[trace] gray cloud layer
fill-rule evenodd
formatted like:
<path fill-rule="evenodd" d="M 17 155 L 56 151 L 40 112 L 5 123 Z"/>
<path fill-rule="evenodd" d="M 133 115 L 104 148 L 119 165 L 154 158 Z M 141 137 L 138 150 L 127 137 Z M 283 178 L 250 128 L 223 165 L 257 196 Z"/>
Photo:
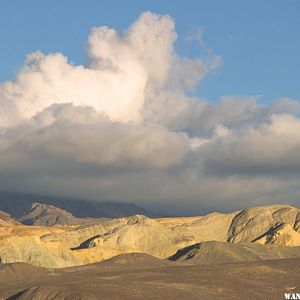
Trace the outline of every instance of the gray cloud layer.
<path fill-rule="evenodd" d="M 296 203 L 299 199 L 300 167 L 300 137 L 299 102 L 292 99 L 278 99 L 267 105 L 258 104 L 259 96 L 245 97 L 225 96 L 217 103 L 191 98 L 188 93 L 207 73 L 217 69 L 221 62 L 220 57 L 210 53 L 207 57 L 192 59 L 178 57 L 173 47 L 176 37 L 173 18 L 145 12 L 141 15 L 123 35 L 108 27 L 93 28 L 88 38 L 87 51 L 89 62 L 87 66 L 73 66 L 60 52 L 47 55 L 37 52 L 29 55 L 15 80 L 0 84 L 0 188 L 22 191 L 98 199 L 103 200 L 134 201 L 146 207 L 159 209 L 173 213 L 194 213 L 202 208 L 219 209 L 232 209 L 261 203 L 284 202 Z"/>

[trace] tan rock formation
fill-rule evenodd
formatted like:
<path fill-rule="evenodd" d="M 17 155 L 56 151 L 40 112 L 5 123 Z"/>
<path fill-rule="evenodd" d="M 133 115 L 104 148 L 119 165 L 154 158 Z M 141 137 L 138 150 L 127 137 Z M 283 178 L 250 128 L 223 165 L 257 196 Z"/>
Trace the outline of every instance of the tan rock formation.
<path fill-rule="evenodd" d="M 281 224 L 289 224 L 294 231 L 299 231 L 300 210 L 297 208 L 285 205 L 271 205 L 269 206 L 265 206 L 249 208 L 242 211 L 237 215 L 233 219 L 229 229 L 228 236 L 228 241 L 236 243 L 247 242 L 252 242 L 256 240 L 260 237 L 264 235 L 271 229 Z"/>

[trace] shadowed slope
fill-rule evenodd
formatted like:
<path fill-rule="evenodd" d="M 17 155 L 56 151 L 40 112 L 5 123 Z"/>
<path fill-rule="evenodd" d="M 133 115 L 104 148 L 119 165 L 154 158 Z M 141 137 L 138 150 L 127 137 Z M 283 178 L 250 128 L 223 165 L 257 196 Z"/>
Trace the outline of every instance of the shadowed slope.
<path fill-rule="evenodd" d="M 8 213 L 1 211 L 0 212 L 0 226 L 7 226 L 16 225 L 20 225 L 20 223 L 16 220 L 11 217 Z"/>
<path fill-rule="evenodd" d="M 235 244 L 213 241 L 208 242 L 204 242 L 189 246 L 178 251 L 174 255 L 169 258 L 172 261 L 187 261 L 196 264 L 205 264 L 228 263 L 236 262 L 255 261 L 271 259 L 276 259 L 300 257 L 300 247 L 287 247 L 267 245 L 262 245 L 253 243 Z"/>

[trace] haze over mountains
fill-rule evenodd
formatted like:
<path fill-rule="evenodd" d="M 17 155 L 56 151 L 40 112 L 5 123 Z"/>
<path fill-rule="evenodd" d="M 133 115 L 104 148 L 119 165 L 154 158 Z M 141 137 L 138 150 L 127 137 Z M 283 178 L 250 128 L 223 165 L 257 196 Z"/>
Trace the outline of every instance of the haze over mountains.
<path fill-rule="evenodd" d="M 0 191 L 0 209 L 10 214 L 16 218 L 24 214 L 24 211 L 30 210 L 33 203 L 38 203 L 42 204 L 53 205 L 59 208 L 67 211 L 76 217 L 81 218 L 92 217 L 90 218 L 113 217 L 122 217 L 137 214 L 142 214 L 150 216 L 154 214 L 132 203 L 120 202 L 113 202 L 109 201 L 105 202 L 97 201 L 90 201 L 75 199 L 52 197 L 41 195 L 37 195 L 18 193 Z"/>

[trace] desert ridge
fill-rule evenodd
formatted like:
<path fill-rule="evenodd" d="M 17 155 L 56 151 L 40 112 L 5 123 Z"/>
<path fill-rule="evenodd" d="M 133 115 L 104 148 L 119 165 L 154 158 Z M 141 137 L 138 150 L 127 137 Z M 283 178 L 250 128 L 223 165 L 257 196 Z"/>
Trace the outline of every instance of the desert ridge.
<path fill-rule="evenodd" d="M 205 263 L 205 257 L 212 256 L 211 261 L 223 262 L 218 258 L 223 252 L 225 261 L 235 261 L 271 259 L 295 257 L 300 256 L 300 209 L 286 205 L 275 205 L 255 207 L 226 214 L 222 213 L 212 213 L 204 216 L 194 217 L 162 218 L 152 218 L 142 215 L 137 215 L 121 218 L 76 218 L 70 213 L 56 207 L 34 203 L 31 209 L 20 216 L 15 220 L 3 212 L 0 225 L 0 263 L 11 263 L 20 262 L 48 268 L 61 268 L 84 265 L 99 262 L 121 254 L 132 253 L 144 253 L 160 259 L 177 258 L 182 261 L 186 257 L 196 256 Z M 25 225 L 20 222 L 29 223 L 28 219 L 33 224 L 44 224 L 42 225 Z M 189 255 L 178 255 L 185 251 L 189 250 Z M 191 252 L 197 254 L 191 256 Z"/>

